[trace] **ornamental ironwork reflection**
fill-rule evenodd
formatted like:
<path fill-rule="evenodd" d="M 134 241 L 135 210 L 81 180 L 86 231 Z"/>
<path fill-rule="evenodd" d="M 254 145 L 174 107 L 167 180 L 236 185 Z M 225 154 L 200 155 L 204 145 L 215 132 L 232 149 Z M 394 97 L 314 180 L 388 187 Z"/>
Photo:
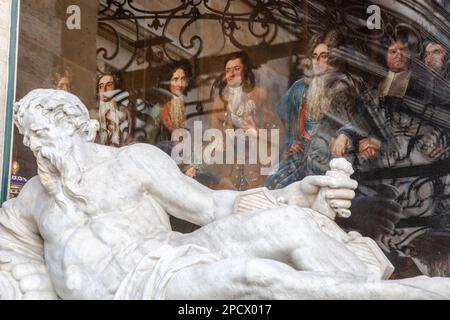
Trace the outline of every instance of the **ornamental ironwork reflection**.
<path fill-rule="evenodd" d="M 366 78 L 380 80 L 386 75 L 385 59 L 386 47 L 385 40 L 402 33 L 406 34 L 413 50 L 410 62 L 420 69 L 426 69 L 422 60 L 425 41 L 430 39 L 440 42 L 449 49 L 450 20 L 448 12 L 435 1 L 420 1 L 404 0 L 393 3 L 379 0 L 370 2 L 336 0 L 332 1 L 318 0 L 307 1 L 281 0 L 246 0 L 238 1 L 182 0 L 174 3 L 173 8 L 152 8 L 151 2 L 127 0 L 107 0 L 101 2 L 98 21 L 99 29 L 110 34 L 114 48 L 99 47 L 97 51 L 98 56 L 107 62 L 117 58 L 122 49 L 129 53 L 115 71 L 125 73 L 134 64 L 141 66 L 147 62 L 152 73 L 157 75 L 167 62 L 186 58 L 212 67 L 196 70 L 197 83 L 211 84 L 222 70 L 212 62 L 221 59 L 216 55 L 209 55 L 204 45 L 213 40 L 219 49 L 227 43 L 237 50 L 256 52 L 256 66 L 272 59 L 287 57 L 292 60 L 291 80 L 301 78 L 300 63 L 305 56 L 306 41 L 312 34 L 332 28 L 339 29 L 354 45 L 337 53 L 338 57 L 347 63 L 349 71 Z M 448 176 L 450 172 L 448 149 L 430 163 L 415 163 L 410 153 L 396 155 L 396 159 L 411 164 L 404 167 L 386 167 L 368 171 L 358 171 L 355 176 L 361 181 L 371 182 L 385 180 L 395 183 L 403 179 L 408 179 L 407 187 L 400 193 L 399 200 L 408 214 L 399 222 L 394 235 L 381 239 L 386 249 L 398 251 L 408 255 L 414 254 L 413 240 L 427 232 L 439 232 L 449 237 L 450 223 L 448 208 Z M 405 97 L 404 101 L 412 114 L 405 115 L 418 119 L 418 128 L 425 124 L 438 128 L 442 132 L 438 143 L 448 147 L 449 137 L 450 110 L 444 107 L 411 99 Z M 384 121 L 372 119 L 372 131 L 386 139 L 397 140 L 407 136 L 412 142 L 411 148 L 420 148 L 419 128 L 415 131 L 408 125 L 394 132 L 387 132 Z M 381 14 L 380 29 L 369 30 L 365 23 L 368 17 L 367 8 L 370 4 L 379 5 Z M 195 106 L 195 112 L 186 116 L 190 117 L 205 113 L 202 105 L 212 101 L 214 88 L 212 84 L 209 99 L 189 102 Z M 211 39 L 211 34 L 193 31 L 207 28 L 211 25 L 218 26 L 221 31 Z M 136 117 L 144 117 L 135 105 L 130 104 Z M 381 112 L 376 104 L 371 111 L 375 114 Z M 143 96 L 144 104 L 152 104 Z M 179 31 L 173 35 L 173 25 Z M 370 88 L 363 88 L 362 96 Z M 444 83 L 449 85 L 448 79 L 443 78 Z M 99 67 L 100 74 L 106 72 Z"/>
<path fill-rule="evenodd" d="M 237 1 L 215 1 L 201 0 L 184 0 L 170 9 L 164 10 L 152 10 L 144 9 L 138 5 L 137 1 L 127 0 L 120 1 L 108 0 L 103 5 L 99 12 L 99 27 L 104 28 L 111 28 L 109 22 L 116 21 L 132 21 L 134 25 L 136 43 L 142 44 L 139 32 L 140 27 L 145 27 L 155 33 L 159 33 L 159 38 L 170 39 L 169 30 L 174 21 L 181 21 L 181 25 L 176 25 L 179 31 L 177 37 L 177 45 L 188 52 L 193 59 L 201 55 L 205 40 L 198 34 L 188 36 L 188 30 L 200 26 L 196 23 L 213 23 L 220 26 L 221 34 L 216 34 L 215 43 L 224 45 L 227 38 L 237 49 L 246 50 L 256 46 L 268 47 L 274 43 L 277 38 L 279 29 L 283 29 L 295 37 L 300 38 L 307 29 L 298 23 L 305 20 L 306 1 L 271 1 L 261 0 L 240 2 L 247 8 L 235 12 Z M 109 55 L 106 48 L 99 48 L 97 52 L 106 60 L 110 60 L 116 57 L 120 46 L 120 35 L 115 32 L 117 48 Z M 161 47 L 164 54 L 169 60 L 178 60 L 167 49 L 169 43 L 162 43 Z M 119 71 L 126 70 L 139 53 L 136 47 L 132 57 Z M 251 35 L 250 39 L 243 41 L 238 35 Z M 208 25 L 202 25 L 203 29 Z"/>

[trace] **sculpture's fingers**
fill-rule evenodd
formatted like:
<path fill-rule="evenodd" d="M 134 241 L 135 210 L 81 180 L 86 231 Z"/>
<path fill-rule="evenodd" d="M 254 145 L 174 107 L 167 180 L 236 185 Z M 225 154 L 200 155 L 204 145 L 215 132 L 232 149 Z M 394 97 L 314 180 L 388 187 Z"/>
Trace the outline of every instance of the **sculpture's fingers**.
<path fill-rule="evenodd" d="M 350 200 L 354 198 L 355 197 L 355 193 L 353 190 L 339 189 L 333 189 L 327 191 L 326 196 L 328 199 L 337 199 Z"/>
<path fill-rule="evenodd" d="M 1 271 L 5 271 L 10 272 L 12 268 L 11 261 L 12 263 L 12 261 L 11 257 L 7 256 L 0 256 L 0 269 Z"/>
<path fill-rule="evenodd" d="M 351 211 L 348 209 L 344 209 L 340 208 L 342 209 L 337 209 L 336 211 L 339 216 L 345 218 L 349 218 L 351 215 Z"/>
<path fill-rule="evenodd" d="M 23 263 L 17 265 L 13 267 L 12 272 L 13 275 L 15 279 L 19 280 L 23 278 L 24 277 L 36 274 L 46 274 L 46 269 L 44 265 L 35 263 Z"/>
<path fill-rule="evenodd" d="M 358 185 L 357 181 L 350 179 L 339 178 L 328 176 L 309 176 L 304 179 L 307 181 L 318 187 L 328 187 L 334 189 L 349 189 L 353 190 L 356 189 Z"/>
<path fill-rule="evenodd" d="M 347 200 L 332 200 L 330 201 L 330 205 L 332 208 L 339 209 L 349 209 L 351 206 L 351 201 Z"/>
<path fill-rule="evenodd" d="M 13 253 L 7 252 L 1 252 L 0 250 L 0 264 L 3 263 L 9 263 L 15 265 L 21 264 L 24 263 L 30 263 L 30 259 Z"/>
<path fill-rule="evenodd" d="M 5 263 L 10 263 L 12 260 L 10 256 L 8 255 L 0 255 L 0 264 Z"/>
<path fill-rule="evenodd" d="M 57 300 L 59 299 L 55 292 L 51 291 L 32 291 L 24 294 L 22 299 L 25 300 Z"/>
<path fill-rule="evenodd" d="M 21 290 L 25 293 L 31 291 L 51 291 L 54 289 L 50 280 L 47 276 L 37 275 L 31 275 L 23 277 L 20 281 L 20 286 Z"/>

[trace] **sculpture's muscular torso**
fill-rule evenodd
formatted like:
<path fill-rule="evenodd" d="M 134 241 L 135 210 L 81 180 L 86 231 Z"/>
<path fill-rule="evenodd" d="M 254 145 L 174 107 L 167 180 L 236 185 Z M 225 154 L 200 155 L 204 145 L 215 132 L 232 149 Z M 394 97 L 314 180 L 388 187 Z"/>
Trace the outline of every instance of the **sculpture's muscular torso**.
<path fill-rule="evenodd" d="M 54 196 L 49 194 L 36 176 L 29 182 L 16 202 L 22 214 L 32 215 L 45 242 L 45 258 L 55 288 L 60 296 L 67 298 L 93 298 L 112 297 L 125 276 L 142 258 L 145 254 L 170 241 L 176 234 L 171 232 L 169 218 L 166 212 L 202 225 L 209 223 L 214 219 L 214 200 L 211 191 L 181 174 L 171 159 L 154 147 L 146 145 L 134 145 L 120 150 L 93 144 L 83 143 L 83 151 L 79 150 L 76 141 L 73 150 L 73 156 L 82 158 L 78 153 L 94 155 L 80 162 L 82 178 L 72 189 L 83 190 L 76 199 L 72 199 L 63 205 L 58 205 Z M 35 140 L 36 130 L 24 130 L 25 139 L 39 159 L 40 146 L 31 144 Z M 47 132 L 39 132 L 41 141 L 44 135 L 51 135 L 53 128 L 47 128 Z M 186 202 L 186 195 L 191 200 Z"/>

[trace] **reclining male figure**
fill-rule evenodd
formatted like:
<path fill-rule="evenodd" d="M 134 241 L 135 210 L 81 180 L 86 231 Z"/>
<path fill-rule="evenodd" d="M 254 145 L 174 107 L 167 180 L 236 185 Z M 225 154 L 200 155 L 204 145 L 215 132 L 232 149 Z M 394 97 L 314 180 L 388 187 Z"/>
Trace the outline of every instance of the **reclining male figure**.
<path fill-rule="evenodd" d="M 342 243 L 322 231 L 314 217 L 321 214 L 309 209 L 315 201 L 326 201 L 335 210 L 348 210 L 357 183 L 349 178 L 329 176 L 310 176 L 283 189 L 271 192 L 275 199 L 282 199 L 288 204 L 277 208 L 256 210 L 245 214 L 235 214 L 233 208 L 241 193 L 233 191 L 213 191 L 181 173 L 173 160 L 153 145 L 138 144 L 117 148 L 94 144 L 98 123 L 90 119 L 86 108 L 78 98 L 64 91 L 34 90 L 15 105 L 15 122 L 24 137 L 24 144 L 32 150 L 37 159 L 38 175 L 27 183 L 18 198 L 5 202 L 0 212 L 0 298 L 124 299 L 164 298 L 169 299 L 294 298 L 441 298 L 450 296 L 450 279 L 419 278 L 400 281 L 378 281 L 370 278 L 365 264 Z M 192 234 L 181 234 L 171 230 L 168 214 L 202 226 Z M 350 165 L 339 158 L 335 164 L 345 170 Z"/>

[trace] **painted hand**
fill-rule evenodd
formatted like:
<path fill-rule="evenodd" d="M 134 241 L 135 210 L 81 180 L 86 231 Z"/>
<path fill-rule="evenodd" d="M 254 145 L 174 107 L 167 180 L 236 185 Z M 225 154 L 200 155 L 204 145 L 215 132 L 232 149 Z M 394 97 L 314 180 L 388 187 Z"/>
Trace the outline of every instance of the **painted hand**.
<path fill-rule="evenodd" d="M 379 157 L 380 155 L 381 142 L 378 140 L 374 138 L 364 138 L 366 139 L 362 139 L 359 143 L 359 152 L 363 160 L 375 159 Z"/>
<path fill-rule="evenodd" d="M 241 126 L 241 129 L 244 130 L 245 133 L 247 133 L 251 134 L 255 136 L 257 135 L 257 128 L 254 120 L 252 116 L 249 116 L 242 118 L 240 122 Z"/>
<path fill-rule="evenodd" d="M 288 150 L 288 155 L 291 155 L 296 154 L 304 150 L 304 146 L 301 142 L 297 141 L 294 141 L 290 146 Z"/>
<path fill-rule="evenodd" d="M 351 143 L 350 139 L 344 134 L 341 134 L 337 136 L 337 137 L 332 143 L 331 148 L 332 156 L 336 158 L 342 157 L 346 155 L 347 150 Z"/>

